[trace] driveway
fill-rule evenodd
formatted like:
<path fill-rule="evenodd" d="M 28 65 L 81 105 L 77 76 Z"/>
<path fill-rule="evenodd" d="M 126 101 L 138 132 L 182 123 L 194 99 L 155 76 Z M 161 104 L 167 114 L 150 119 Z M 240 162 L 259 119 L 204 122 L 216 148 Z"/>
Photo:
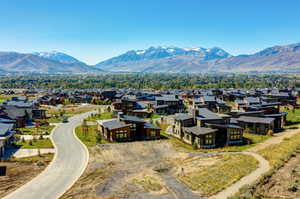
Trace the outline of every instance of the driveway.
<path fill-rule="evenodd" d="M 56 199 L 60 197 L 64 192 L 72 186 L 81 175 L 86 167 L 88 162 L 89 155 L 87 150 L 85 146 L 73 135 L 73 130 L 76 126 L 81 124 L 83 119 L 87 117 L 90 113 L 82 113 L 84 114 L 77 115 L 69 119 L 69 123 L 59 124 L 54 130 L 51 137 L 56 148 L 56 153 L 54 158 L 50 165 L 38 176 L 28 183 L 23 186 L 19 189 L 3 198 L 5 199 Z"/>

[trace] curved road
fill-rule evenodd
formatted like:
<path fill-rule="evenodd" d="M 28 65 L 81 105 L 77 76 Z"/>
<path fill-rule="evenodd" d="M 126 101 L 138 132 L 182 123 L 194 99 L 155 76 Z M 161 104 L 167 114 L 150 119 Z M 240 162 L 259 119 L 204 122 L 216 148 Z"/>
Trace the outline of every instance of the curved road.
<path fill-rule="evenodd" d="M 87 165 L 89 156 L 87 148 L 74 136 L 73 130 L 76 126 L 81 124 L 83 119 L 87 117 L 91 113 L 83 113 L 70 118 L 68 123 L 64 123 L 57 126 L 54 130 L 52 134 L 52 139 L 56 149 L 55 157 L 48 167 L 39 175 L 31 181 L 15 191 L 3 198 L 5 199 L 57 199 L 69 189 L 76 181 L 81 175 L 85 169 Z"/>

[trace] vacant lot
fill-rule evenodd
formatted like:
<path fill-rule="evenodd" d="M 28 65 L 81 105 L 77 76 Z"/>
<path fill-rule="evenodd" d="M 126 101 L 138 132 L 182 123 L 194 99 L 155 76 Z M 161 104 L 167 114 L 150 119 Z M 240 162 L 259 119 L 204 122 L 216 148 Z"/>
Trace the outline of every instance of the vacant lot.
<path fill-rule="evenodd" d="M 202 193 L 202 195 L 209 196 L 214 194 L 222 190 L 230 185 L 234 183 L 238 180 L 252 172 L 258 167 L 258 161 L 253 157 L 248 155 L 240 154 L 227 154 L 223 155 L 220 155 L 218 163 L 216 163 L 208 167 L 200 168 L 202 166 L 196 167 L 194 162 L 190 163 L 192 166 L 192 170 L 185 173 L 178 178 L 186 184 L 193 190 L 198 191 Z"/>
<path fill-rule="evenodd" d="M 0 163 L 0 167 L 6 167 L 6 175 L 2 176 L 0 174 L 0 198 L 1 198 L 13 191 L 17 189 L 23 185 L 28 182 L 43 171 L 47 166 L 49 164 L 53 157 L 53 155 L 43 155 L 41 156 L 37 156 L 26 158 L 13 159 L 9 161 L 1 162 Z"/>
<path fill-rule="evenodd" d="M 229 169 L 225 171 L 230 177 L 227 183 L 218 188 L 219 190 L 229 185 L 252 170 L 256 165 L 256 161 L 243 155 L 219 155 L 211 153 L 185 152 L 178 152 L 170 141 L 150 141 L 146 142 L 136 142 L 113 144 L 99 144 L 94 147 L 90 147 L 90 162 L 84 174 L 80 179 L 62 198 L 133 198 L 146 199 L 150 198 L 169 199 L 173 198 L 188 199 L 200 198 L 201 194 L 208 191 L 198 189 L 194 191 L 178 179 L 183 176 L 187 176 L 193 173 L 197 174 L 202 171 L 210 171 L 206 169 L 218 167 L 223 165 L 227 168 L 236 163 L 237 165 L 244 161 L 246 162 L 242 165 L 248 165 L 240 172 L 235 169 Z M 219 176 L 215 176 L 215 183 L 217 183 Z M 192 179 L 192 183 L 199 183 L 197 182 Z M 205 172 L 208 178 L 209 172 Z M 212 187 L 215 184 L 211 183 Z"/>
<path fill-rule="evenodd" d="M 282 198 L 299 198 L 300 196 L 300 154 L 296 154 L 298 155 L 294 157 L 289 161 L 284 166 L 274 173 L 267 183 L 259 185 L 256 189 L 257 193 L 264 196 L 265 197 L 274 198 L 279 196 Z"/>
<path fill-rule="evenodd" d="M 23 134 L 28 135 L 49 135 L 55 126 L 53 125 L 44 125 L 39 127 L 31 126 L 27 126 L 23 128 L 19 128 L 17 129 L 23 133 Z"/>
<path fill-rule="evenodd" d="M 94 111 L 102 108 L 102 106 L 94 105 L 77 105 L 72 107 L 64 108 L 54 107 L 47 109 L 47 114 L 49 118 L 45 121 L 47 121 L 50 123 L 60 123 L 66 117 L 71 117 L 77 114 L 86 113 L 84 112 Z"/>

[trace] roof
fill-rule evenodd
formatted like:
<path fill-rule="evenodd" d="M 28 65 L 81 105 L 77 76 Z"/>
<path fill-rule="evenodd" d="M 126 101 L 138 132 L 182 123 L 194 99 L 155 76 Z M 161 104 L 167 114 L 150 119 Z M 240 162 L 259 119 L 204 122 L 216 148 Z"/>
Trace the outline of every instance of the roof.
<path fill-rule="evenodd" d="M 144 126 L 144 128 L 152 129 L 156 129 L 158 130 L 162 129 L 158 127 L 149 123 L 145 123 Z"/>
<path fill-rule="evenodd" d="M 174 117 L 175 120 L 184 120 L 193 119 L 193 117 L 189 115 L 185 114 L 181 114 Z"/>
<path fill-rule="evenodd" d="M 130 126 L 130 124 L 125 124 L 127 123 L 116 120 L 109 120 L 111 121 L 107 121 L 101 122 L 103 121 L 96 121 L 100 124 L 105 128 L 108 128 L 110 130 L 122 128 Z"/>
<path fill-rule="evenodd" d="M 181 100 L 175 97 L 177 96 L 173 95 L 165 95 L 161 97 L 155 97 L 155 100 L 158 101 L 158 100 L 161 101 L 177 101 Z"/>
<path fill-rule="evenodd" d="M 11 129 L 12 131 L 13 125 L 14 124 L 1 123 L 0 124 L 0 136 L 7 136 L 8 133 Z"/>
<path fill-rule="evenodd" d="M 10 119 L 17 119 L 18 117 L 22 117 L 26 116 L 26 110 L 22 108 L 18 108 L 14 106 L 9 106 L 8 108 L 7 106 L 3 112 L 5 112 Z"/>
<path fill-rule="evenodd" d="M 185 132 L 193 134 L 199 136 L 199 135 L 203 135 L 215 132 L 218 130 L 216 129 L 214 129 L 202 127 L 193 126 L 195 127 L 184 127 L 183 129 Z"/>
<path fill-rule="evenodd" d="M 243 128 L 237 125 L 229 123 L 226 123 L 222 124 L 207 124 L 211 127 L 214 127 L 227 128 L 239 129 L 243 129 Z"/>
<path fill-rule="evenodd" d="M 235 119 L 238 121 L 246 122 L 251 123 L 260 123 L 269 124 L 275 120 L 274 118 L 255 117 L 241 116 L 242 117 Z"/>
<path fill-rule="evenodd" d="M 201 97 L 204 102 L 215 102 L 216 101 L 216 97 L 215 96 L 211 96 L 205 95 Z"/>
<path fill-rule="evenodd" d="M 152 108 L 156 109 L 167 108 L 169 106 L 167 105 L 156 105 Z"/>
<path fill-rule="evenodd" d="M 250 103 L 260 103 L 260 99 L 257 97 L 248 97 L 244 99 Z"/>
<path fill-rule="evenodd" d="M 140 119 L 140 118 L 133 116 L 126 115 L 122 115 L 120 119 L 123 120 L 135 122 L 138 122 L 145 123 L 145 121 Z"/>
<path fill-rule="evenodd" d="M 223 119 L 215 113 L 206 108 L 199 108 L 198 111 L 199 109 L 198 118 L 201 119 L 210 119 L 208 120 L 215 119 Z"/>

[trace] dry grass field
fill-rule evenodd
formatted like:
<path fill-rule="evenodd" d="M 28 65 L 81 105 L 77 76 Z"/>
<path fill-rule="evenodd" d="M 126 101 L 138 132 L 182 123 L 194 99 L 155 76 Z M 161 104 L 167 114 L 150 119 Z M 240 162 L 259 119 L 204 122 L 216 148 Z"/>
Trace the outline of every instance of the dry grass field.
<path fill-rule="evenodd" d="M 0 176 L 0 198 L 1 198 L 13 191 L 19 188 L 23 185 L 28 182 L 43 171 L 51 161 L 53 157 L 53 154 L 38 156 L 24 158 L 12 159 L 9 161 L 0 162 L 0 167 L 6 167 L 6 174 L 2 176 Z M 43 164 L 37 165 L 38 162 Z"/>
<path fill-rule="evenodd" d="M 90 159 L 88 167 L 82 177 L 75 184 L 62 198 L 97 198 L 101 199 L 124 198 L 138 198 L 145 199 L 152 198 L 165 199 L 174 198 L 174 195 L 182 199 L 189 199 L 198 198 L 204 193 L 209 195 L 217 190 L 193 190 L 179 180 L 183 176 L 188 176 L 193 173 L 198 174 L 204 171 L 206 176 L 210 173 L 217 174 L 213 172 L 214 168 L 219 168 L 223 167 L 228 169 L 223 171 L 228 173 L 223 180 L 228 180 L 227 184 L 218 187 L 218 190 L 229 185 L 255 168 L 257 161 L 243 155 L 219 155 L 212 153 L 184 152 L 180 152 L 173 146 L 172 142 L 161 140 L 163 141 L 156 141 L 136 142 L 112 144 L 103 144 L 90 147 Z M 237 170 L 230 166 L 241 163 L 241 161 L 245 161 L 243 165 L 249 164 L 245 169 Z M 220 175 L 215 175 L 214 182 L 206 186 L 218 184 Z M 199 183 L 192 178 L 192 183 Z"/>

